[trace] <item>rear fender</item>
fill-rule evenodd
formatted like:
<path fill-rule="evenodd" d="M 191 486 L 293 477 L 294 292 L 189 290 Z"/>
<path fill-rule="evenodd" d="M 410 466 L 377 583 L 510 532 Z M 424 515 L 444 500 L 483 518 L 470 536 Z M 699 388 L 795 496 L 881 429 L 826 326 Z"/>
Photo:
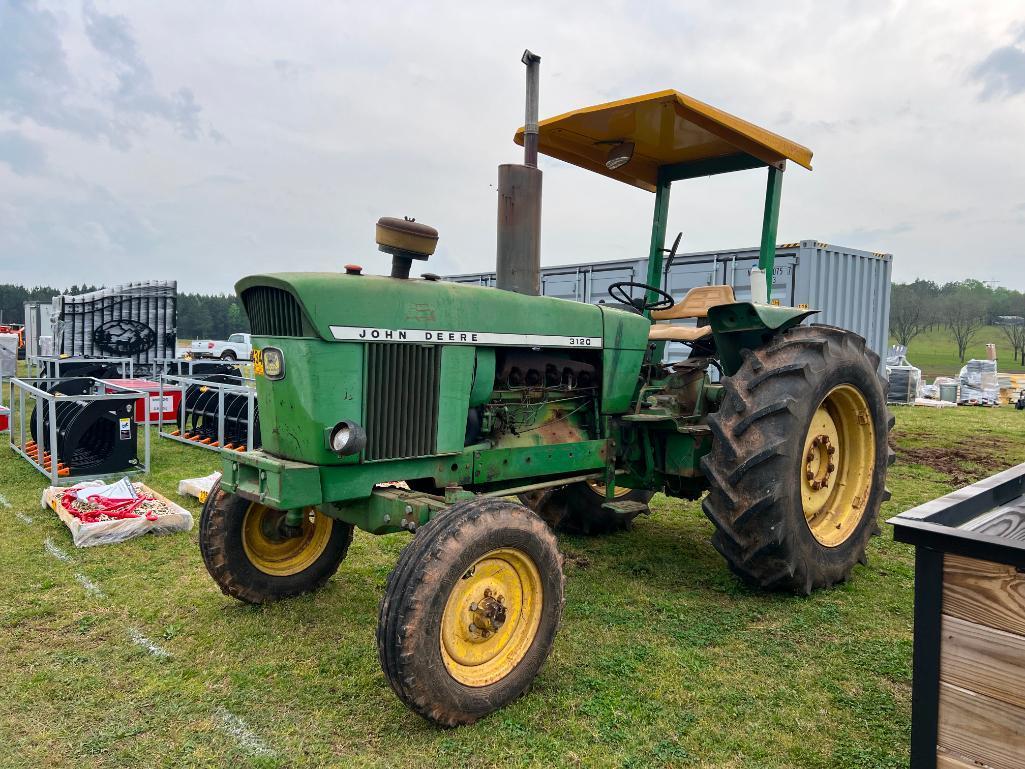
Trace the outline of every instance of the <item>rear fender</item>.
<path fill-rule="evenodd" d="M 741 351 L 765 346 L 775 337 L 819 311 L 800 308 L 744 302 L 709 307 L 708 316 L 724 375 L 729 376 L 735 374 L 742 364 Z"/>

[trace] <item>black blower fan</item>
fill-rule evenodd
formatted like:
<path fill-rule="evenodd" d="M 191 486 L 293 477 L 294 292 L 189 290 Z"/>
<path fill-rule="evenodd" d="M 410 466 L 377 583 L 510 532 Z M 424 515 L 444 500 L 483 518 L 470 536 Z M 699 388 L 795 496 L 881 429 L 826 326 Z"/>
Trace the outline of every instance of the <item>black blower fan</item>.
<path fill-rule="evenodd" d="M 52 394 L 64 396 L 56 400 L 54 409 L 56 429 L 56 445 L 59 467 L 68 471 L 68 475 L 103 475 L 132 470 L 137 463 L 137 427 L 133 418 L 134 400 L 102 401 L 76 401 L 73 396 L 90 394 L 94 382 L 88 378 L 61 380 L 48 389 Z M 34 445 L 42 447 L 45 454 L 52 454 L 50 412 L 49 407 L 42 407 L 42 436 L 37 435 L 37 409 L 33 409 L 30 421 L 30 430 Z"/>
<path fill-rule="evenodd" d="M 180 426 L 182 435 L 191 440 L 212 444 L 218 442 L 218 418 L 219 398 L 218 389 L 197 384 L 190 384 L 184 395 L 184 423 Z M 253 444 L 248 444 L 247 428 L 248 416 L 248 399 L 245 394 L 225 391 L 223 395 L 224 448 L 242 448 L 255 449 L 261 446 L 258 403 L 253 402 Z M 214 384 L 238 384 L 238 376 L 215 374 L 204 377 L 204 381 Z"/>

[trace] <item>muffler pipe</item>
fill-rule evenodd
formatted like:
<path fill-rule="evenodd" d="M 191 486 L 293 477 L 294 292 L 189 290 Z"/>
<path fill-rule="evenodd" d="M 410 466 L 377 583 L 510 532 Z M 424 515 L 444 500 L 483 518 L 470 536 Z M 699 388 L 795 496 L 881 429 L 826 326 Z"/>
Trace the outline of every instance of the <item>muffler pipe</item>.
<path fill-rule="evenodd" d="M 540 57 L 529 50 L 525 50 L 521 60 L 527 66 L 526 79 L 526 98 L 524 132 L 524 165 L 533 168 L 537 167 L 539 129 L 538 125 L 539 103 L 539 79 Z"/>
<path fill-rule="evenodd" d="M 499 166 L 496 283 L 497 288 L 537 296 L 540 292 L 540 243 L 542 172 L 537 168 L 538 140 L 539 68 L 541 58 L 527 49 L 521 59 L 527 68 L 526 103 L 524 137 L 524 165 L 504 164 Z"/>

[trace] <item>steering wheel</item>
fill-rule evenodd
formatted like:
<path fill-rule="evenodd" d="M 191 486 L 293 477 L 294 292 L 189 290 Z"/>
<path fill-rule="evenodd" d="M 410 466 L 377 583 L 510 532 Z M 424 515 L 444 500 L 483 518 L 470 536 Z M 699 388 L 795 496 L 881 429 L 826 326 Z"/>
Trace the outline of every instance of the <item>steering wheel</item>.
<path fill-rule="evenodd" d="M 675 299 L 667 292 L 657 287 L 638 282 L 628 281 L 612 283 L 608 289 L 609 295 L 618 302 L 634 307 L 639 311 L 654 310 L 665 310 L 675 306 Z M 626 289 L 639 288 L 644 289 L 644 293 L 641 297 L 635 298 Z M 647 292 L 655 292 L 660 298 L 653 302 L 646 302 Z"/>

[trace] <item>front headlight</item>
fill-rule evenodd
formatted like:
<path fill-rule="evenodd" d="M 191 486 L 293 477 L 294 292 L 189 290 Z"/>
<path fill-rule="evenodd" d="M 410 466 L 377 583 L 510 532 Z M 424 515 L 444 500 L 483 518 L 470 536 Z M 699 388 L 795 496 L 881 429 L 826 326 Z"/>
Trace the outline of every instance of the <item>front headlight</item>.
<path fill-rule="evenodd" d="M 342 420 L 332 428 L 329 437 L 329 448 L 341 457 L 358 453 L 364 448 L 366 442 L 366 434 L 363 428 L 356 423 L 346 420 Z"/>
<path fill-rule="evenodd" d="M 273 347 L 267 347 L 262 350 L 262 361 L 264 373 L 267 379 L 276 380 L 284 379 L 284 357 L 281 350 Z"/>

